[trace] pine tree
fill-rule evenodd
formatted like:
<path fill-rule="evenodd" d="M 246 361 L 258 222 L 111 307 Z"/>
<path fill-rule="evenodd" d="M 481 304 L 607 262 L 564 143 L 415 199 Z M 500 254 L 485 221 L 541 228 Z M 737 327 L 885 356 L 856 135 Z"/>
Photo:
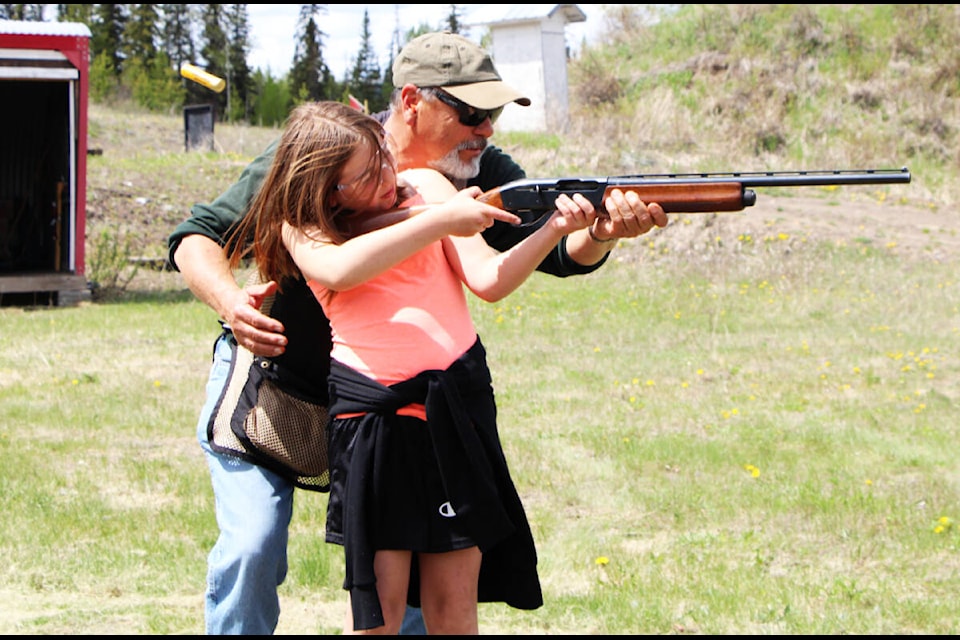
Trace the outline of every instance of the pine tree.
<path fill-rule="evenodd" d="M 137 62 L 145 67 L 151 65 L 157 54 L 157 47 L 160 37 L 160 19 L 157 9 L 158 5 L 150 4 L 134 4 L 128 19 L 125 24 L 122 34 L 122 48 L 125 59 L 124 66 Z"/>
<path fill-rule="evenodd" d="M 382 81 L 379 63 L 371 46 L 370 20 L 366 8 L 364 12 L 361 40 L 361 46 L 350 74 L 349 87 L 351 94 L 365 104 L 370 112 L 380 111 L 387 106 L 381 91 Z"/>
<path fill-rule="evenodd" d="M 158 4 L 136 4 L 131 6 L 131 13 L 124 29 L 122 47 L 125 57 L 121 76 L 122 86 L 139 106 L 152 110 L 159 111 L 182 106 L 185 94 L 181 81 L 173 67 L 167 53 L 160 48 L 162 41 L 162 23 Z"/>
<path fill-rule="evenodd" d="M 194 63 L 196 54 L 196 49 L 193 36 L 194 12 L 191 4 L 164 4 L 160 7 L 162 11 L 161 30 L 161 37 L 162 47 L 169 57 L 172 67 L 177 71 L 184 62 Z"/>
<path fill-rule="evenodd" d="M 455 3 L 450 5 L 450 12 L 447 17 L 447 22 L 446 29 L 453 33 L 460 33 L 461 27 L 460 17 L 462 16 L 457 5 Z"/>
<path fill-rule="evenodd" d="M 200 52 L 206 63 L 205 68 L 209 73 L 230 80 L 227 73 L 228 55 L 227 38 L 223 28 L 224 22 L 222 11 L 224 5 L 216 4 L 203 4 L 202 17 L 203 28 L 201 40 L 202 44 Z M 220 115 L 225 113 L 229 91 L 229 86 L 228 91 L 220 94 L 212 94 L 206 90 L 200 93 L 202 102 L 215 104 Z M 199 91 L 199 85 L 191 88 L 191 96 L 197 95 L 194 91 Z"/>
<path fill-rule="evenodd" d="M 274 79 L 269 69 L 265 72 L 258 69 L 253 74 L 254 87 L 253 114 L 252 123 L 268 127 L 281 125 L 288 115 L 292 101 L 289 88 L 286 79 Z"/>
<path fill-rule="evenodd" d="M 123 4 L 96 4 L 93 10 L 92 22 L 88 24 L 91 31 L 91 54 L 95 60 L 99 55 L 107 58 L 107 64 L 102 64 L 101 68 L 110 70 L 115 79 L 119 80 L 123 65 L 122 47 L 123 35 L 127 19 Z"/>
<path fill-rule="evenodd" d="M 317 19 L 321 13 L 326 14 L 326 5 L 301 5 L 297 31 L 297 37 L 293 63 L 290 73 L 290 88 L 296 102 L 302 102 L 308 100 L 325 100 L 334 95 L 335 84 L 328 68 L 323 59 L 323 39 L 326 35 L 320 29 L 317 24 Z"/>
<path fill-rule="evenodd" d="M 0 4 L 0 19 L 6 19 L 28 21 L 43 21 L 43 10 L 46 5 L 40 4 Z"/>
<path fill-rule="evenodd" d="M 72 22 L 81 23 L 89 26 L 93 20 L 93 11 L 94 5 L 90 4 L 57 4 L 57 22 Z"/>
<path fill-rule="evenodd" d="M 247 57 L 250 49 L 249 20 L 246 5 L 241 4 L 224 5 L 224 22 L 227 40 L 227 62 L 228 84 L 230 91 L 228 98 L 228 120 L 247 119 L 250 113 L 251 95 L 251 72 L 247 62 Z"/>

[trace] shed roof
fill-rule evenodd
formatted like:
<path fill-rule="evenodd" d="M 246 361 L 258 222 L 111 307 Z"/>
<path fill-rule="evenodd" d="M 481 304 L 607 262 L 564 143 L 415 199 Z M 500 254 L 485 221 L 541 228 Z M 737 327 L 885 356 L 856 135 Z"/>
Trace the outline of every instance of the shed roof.
<path fill-rule="evenodd" d="M 547 18 L 551 18 L 559 14 L 569 23 L 586 22 L 586 14 L 575 4 L 528 4 L 524 5 L 502 4 L 481 5 L 477 10 L 472 12 L 465 17 L 470 25 L 485 25 L 527 22 Z"/>
<path fill-rule="evenodd" d="M 91 37 L 91 33 L 88 27 L 82 23 L 66 22 L 25 21 L 11 20 L 0 20 L 0 34 L 25 35 L 61 36 L 74 37 Z"/>

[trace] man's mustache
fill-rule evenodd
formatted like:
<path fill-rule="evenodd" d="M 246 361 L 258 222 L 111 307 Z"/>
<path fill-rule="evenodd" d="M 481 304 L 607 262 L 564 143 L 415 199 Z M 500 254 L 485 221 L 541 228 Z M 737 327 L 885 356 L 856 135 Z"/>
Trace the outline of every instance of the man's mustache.
<path fill-rule="evenodd" d="M 481 137 L 477 139 L 465 141 L 461 143 L 457 146 L 458 151 L 461 150 L 483 150 L 487 147 L 488 143 L 486 138 Z"/>

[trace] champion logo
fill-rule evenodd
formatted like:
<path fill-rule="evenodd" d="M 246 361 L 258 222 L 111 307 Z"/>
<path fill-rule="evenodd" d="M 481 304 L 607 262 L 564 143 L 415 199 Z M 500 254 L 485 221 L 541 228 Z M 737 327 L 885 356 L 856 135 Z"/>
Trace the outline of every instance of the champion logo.
<path fill-rule="evenodd" d="M 439 510 L 440 515 L 446 518 L 452 518 L 456 516 L 456 513 L 449 501 L 448 501 L 439 506 Z"/>

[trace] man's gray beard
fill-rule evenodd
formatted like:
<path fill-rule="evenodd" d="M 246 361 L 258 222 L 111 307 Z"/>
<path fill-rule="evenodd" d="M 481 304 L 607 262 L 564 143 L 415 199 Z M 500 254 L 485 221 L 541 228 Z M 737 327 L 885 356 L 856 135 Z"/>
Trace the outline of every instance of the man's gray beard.
<path fill-rule="evenodd" d="M 482 154 L 478 155 L 467 162 L 463 162 L 458 155 L 460 151 L 466 149 L 474 149 L 478 147 L 475 143 L 466 142 L 458 146 L 452 150 L 444 157 L 429 163 L 429 166 L 442 174 L 455 183 L 463 183 L 479 174 L 480 160 Z"/>

